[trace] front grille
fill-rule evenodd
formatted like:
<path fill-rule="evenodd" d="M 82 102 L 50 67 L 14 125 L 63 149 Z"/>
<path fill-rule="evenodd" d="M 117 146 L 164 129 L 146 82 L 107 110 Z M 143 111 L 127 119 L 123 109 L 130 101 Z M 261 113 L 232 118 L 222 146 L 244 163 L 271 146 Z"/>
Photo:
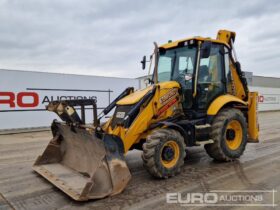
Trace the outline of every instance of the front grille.
<path fill-rule="evenodd" d="M 114 130 L 115 126 L 116 126 L 123 123 L 123 121 L 128 112 L 130 111 L 133 106 L 134 105 L 119 105 L 121 106 L 117 106 L 114 113 L 111 124 L 111 126 Z"/>

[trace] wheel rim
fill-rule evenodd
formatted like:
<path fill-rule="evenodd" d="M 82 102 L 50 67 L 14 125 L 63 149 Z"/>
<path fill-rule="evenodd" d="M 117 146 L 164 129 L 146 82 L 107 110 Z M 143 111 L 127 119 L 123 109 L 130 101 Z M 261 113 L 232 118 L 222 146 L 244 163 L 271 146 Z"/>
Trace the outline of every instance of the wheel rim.
<path fill-rule="evenodd" d="M 234 150 L 238 149 L 241 144 L 243 136 L 242 126 L 241 126 L 240 122 L 236 120 L 232 120 L 232 121 L 228 123 L 226 130 L 226 144 L 229 149 Z"/>
<path fill-rule="evenodd" d="M 171 168 L 175 166 L 179 158 L 179 152 L 180 154 L 179 145 L 174 141 L 173 140 L 166 142 L 163 146 L 161 152 L 161 162 L 163 166 L 167 168 Z"/>

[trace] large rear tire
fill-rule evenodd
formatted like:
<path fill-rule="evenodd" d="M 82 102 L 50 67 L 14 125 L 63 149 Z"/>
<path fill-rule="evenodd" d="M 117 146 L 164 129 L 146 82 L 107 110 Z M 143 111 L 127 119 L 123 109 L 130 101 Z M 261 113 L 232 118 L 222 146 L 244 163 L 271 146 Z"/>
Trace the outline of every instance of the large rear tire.
<path fill-rule="evenodd" d="M 180 172 L 180 170 L 184 163 L 184 159 L 186 155 L 185 150 L 186 147 L 183 136 L 176 130 L 165 128 L 167 129 L 156 129 L 148 136 L 146 141 L 143 145 L 143 152 L 142 157 L 144 166 L 151 175 L 158 178 L 166 178 L 174 176 Z"/>
<path fill-rule="evenodd" d="M 243 153 L 245 149 L 247 142 L 247 125 L 246 120 L 243 114 L 240 110 L 232 108 L 227 108 L 222 110 L 221 110 L 215 118 L 212 124 L 212 128 L 210 136 L 214 143 L 205 145 L 205 149 L 209 156 L 218 161 L 232 161 L 240 157 Z"/>

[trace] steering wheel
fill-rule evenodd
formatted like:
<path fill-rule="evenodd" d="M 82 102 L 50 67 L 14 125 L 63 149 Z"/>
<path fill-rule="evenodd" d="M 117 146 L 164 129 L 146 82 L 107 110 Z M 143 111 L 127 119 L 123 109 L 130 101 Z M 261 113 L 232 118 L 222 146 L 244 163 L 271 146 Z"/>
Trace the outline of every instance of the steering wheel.
<path fill-rule="evenodd" d="M 179 82 L 181 84 L 182 88 L 186 89 L 190 89 L 191 87 L 191 82 L 188 82 L 192 80 L 186 80 L 186 77 L 185 76 L 187 75 L 188 69 L 184 69 L 186 70 L 180 72 L 175 79 L 175 81 Z"/>

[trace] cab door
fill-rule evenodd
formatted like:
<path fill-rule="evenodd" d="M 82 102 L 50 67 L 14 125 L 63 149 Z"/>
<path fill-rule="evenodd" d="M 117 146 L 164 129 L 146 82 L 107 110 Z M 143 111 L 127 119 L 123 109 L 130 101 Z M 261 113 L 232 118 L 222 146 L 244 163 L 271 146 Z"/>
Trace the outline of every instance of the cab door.
<path fill-rule="evenodd" d="M 210 52 L 208 57 L 203 57 L 203 53 L 201 53 L 200 62 L 197 74 L 197 93 L 195 101 L 196 101 L 195 109 L 200 112 L 206 112 L 208 107 L 214 99 L 221 95 L 225 93 L 225 87 L 224 70 L 223 49 L 222 45 L 215 44 L 211 44 Z"/>

